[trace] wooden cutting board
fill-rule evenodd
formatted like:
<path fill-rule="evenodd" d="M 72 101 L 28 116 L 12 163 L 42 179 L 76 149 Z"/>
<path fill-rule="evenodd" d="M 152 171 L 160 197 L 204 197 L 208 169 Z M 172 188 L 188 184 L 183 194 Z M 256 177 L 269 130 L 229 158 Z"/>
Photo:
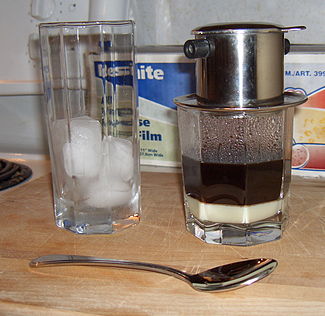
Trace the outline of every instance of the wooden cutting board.
<path fill-rule="evenodd" d="M 236 315 L 297 315 L 325 315 L 325 201 L 324 186 L 292 186 L 290 222 L 282 240 L 252 247 L 237 247 L 206 244 L 194 237 L 185 230 L 182 201 L 181 176 L 175 173 L 142 173 L 142 217 L 139 225 L 113 235 L 79 235 L 57 228 L 54 223 L 50 179 L 48 175 L 0 194 L 0 214 L 1 218 L 0 241 L 0 315 Z M 94 267 L 48 267 L 40 269 L 32 269 L 27 265 L 32 258 L 53 253 L 74 254 L 143 261 L 169 265 L 191 273 L 245 258 L 270 257 L 279 260 L 279 266 L 270 276 L 251 286 L 234 291 L 221 293 L 202 293 L 195 291 L 185 283 L 168 276 L 142 271 Z"/>

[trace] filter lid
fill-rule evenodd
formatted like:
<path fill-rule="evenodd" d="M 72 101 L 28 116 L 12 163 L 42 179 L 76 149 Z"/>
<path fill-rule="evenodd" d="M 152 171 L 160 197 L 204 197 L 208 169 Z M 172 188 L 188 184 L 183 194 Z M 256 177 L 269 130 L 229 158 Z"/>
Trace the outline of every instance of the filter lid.
<path fill-rule="evenodd" d="M 248 23 L 241 23 L 219 24 L 212 24 L 204 26 L 199 27 L 192 30 L 192 34 L 196 35 L 200 35 L 217 34 L 224 33 L 245 32 L 249 32 L 253 33 L 258 32 L 285 32 L 297 30 L 303 30 L 307 27 L 303 26 L 298 26 L 286 27 L 278 25 L 273 24 L 259 23 L 252 23 L 246 22 Z"/>
<path fill-rule="evenodd" d="M 252 104 L 240 107 L 236 105 L 234 106 L 229 105 L 227 106 L 223 106 L 219 104 L 211 103 L 202 103 L 201 100 L 202 100 L 199 96 L 195 94 L 191 94 L 178 97 L 174 98 L 174 103 L 178 106 L 187 108 L 187 107 L 199 110 L 207 111 L 220 112 L 233 112 L 240 111 L 238 112 L 247 111 L 265 111 L 267 112 L 272 111 L 276 111 L 291 107 L 297 106 L 307 101 L 307 96 L 301 93 L 291 91 L 287 91 L 282 94 L 283 100 L 280 104 L 273 105 L 268 103 Z"/>

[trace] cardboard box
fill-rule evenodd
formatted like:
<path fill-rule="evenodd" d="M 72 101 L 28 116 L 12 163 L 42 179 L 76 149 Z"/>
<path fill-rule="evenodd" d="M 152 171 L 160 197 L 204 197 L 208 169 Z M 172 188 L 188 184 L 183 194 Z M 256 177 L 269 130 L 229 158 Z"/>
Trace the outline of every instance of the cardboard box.
<path fill-rule="evenodd" d="M 170 46 L 166 47 L 162 46 L 139 48 L 137 52 L 137 70 L 139 102 L 139 124 L 140 154 L 141 164 L 148 165 L 171 166 L 180 166 L 180 149 L 177 124 L 177 114 L 176 107 L 173 101 L 175 97 L 195 92 L 195 61 L 185 57 L 180 46 Z"/>
<path fill-rule="evenodd" d="M 285 90 L 300 91 L 308 96 L 308 101 L 295 109 L 293 138 L 293 157 L 292 161 L 293 175 L 297 175 L 306 178 L 325 178 L 325 51 L 324 47 L 318 45 L 310 46 L 297 45 L 293 47 L 293 51 L 285 56 Z"/>

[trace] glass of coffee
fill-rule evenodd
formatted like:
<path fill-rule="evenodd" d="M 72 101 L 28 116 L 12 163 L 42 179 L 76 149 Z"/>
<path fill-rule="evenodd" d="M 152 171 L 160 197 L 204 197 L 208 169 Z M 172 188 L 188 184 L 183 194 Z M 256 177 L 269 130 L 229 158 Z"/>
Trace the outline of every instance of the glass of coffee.
<path fill-rule="evenodd" d="M 290 125 L 292 120 L 293 108 L 268 111 L 233 111 L 229 112 L 202 110 L 184 106 L 178 106 L 179 128 L 181 143 L 184 197 L 186 224 L 188 230 L 197 237 L 209 243 L 215 243 L 239 245 L 251 245 L 278 239 L 280 238 L 287 218 L 287 204 L 291 170 L 291 139 Z"/>

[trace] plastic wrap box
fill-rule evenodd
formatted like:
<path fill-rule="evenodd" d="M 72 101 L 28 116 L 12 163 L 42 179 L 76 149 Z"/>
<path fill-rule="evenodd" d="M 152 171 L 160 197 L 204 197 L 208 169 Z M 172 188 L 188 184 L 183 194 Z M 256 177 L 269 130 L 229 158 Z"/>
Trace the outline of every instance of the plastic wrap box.
<path fill-rule="evenodd" d="M 295 109 L 293 140 L 293 150 L 292 161 L 293 175 L 305 178 L 325 180 L 325 46 L 319 45 L 294 45 L 290 53 L 285 58 L 285 90 L 291 90 L 298 91 L 308 96 L 308 101 Z"/>
<path fill-rule="evenodd" d="M 139 101 L 139 124 L 140 154 L 141 164 L 147 165 L 170 166 L 168 167 L 180 166 L 180 153 L 177 123 L 177 114 L 176 107 L 173 101 L 174 97 L 191 93 L 195 90 L 195 61 L 185 57 L 181 46 L 156 46 L 154 47 L 143 47 L 137 49 L 137 70 Z"/>

